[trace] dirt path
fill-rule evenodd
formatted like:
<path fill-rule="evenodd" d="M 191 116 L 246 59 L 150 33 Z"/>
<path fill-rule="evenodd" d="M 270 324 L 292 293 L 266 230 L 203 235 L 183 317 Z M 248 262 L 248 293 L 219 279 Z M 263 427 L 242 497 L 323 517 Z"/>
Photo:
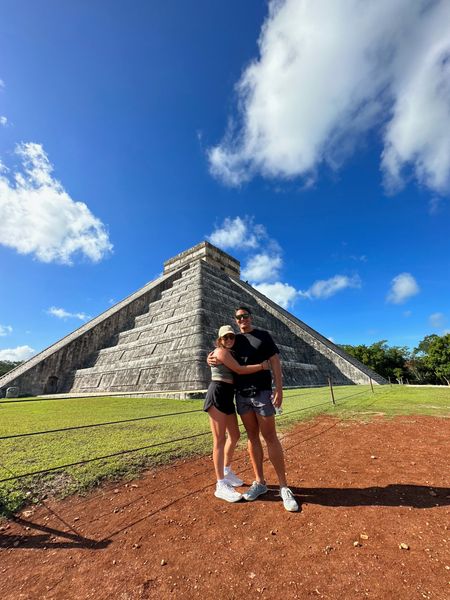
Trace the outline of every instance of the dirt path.
<path fill-rule="evenodd" d="M 290 482 L 302 505 L 301 513 L 291 514 L 284 511 L 275 489 L 255 503 L 226 504 L 213 496 L 211 459 L 207 458 L 189 461 L 150 473 L 132 483 L 106 487 L 85 498 L 75 497 L 24 512 L 16 522 L 0 525 L 0 598 L 5 599 L 95 599 L 198 598 L 220 600 L 246 597 L 292 599 L 324 598 L 350 600 L 354 598 L 390 599 L 445 599 L 450 596 L 449 505 L 448 458 L 450 454 L 450 420 L 427 417 L 405 417 L 389 420 L 379 417 L 368 423 L 323 418 L 300 424 L 283 438 Z M 238 454 L 235 468 L 249 484 L 252 478 L 245 452 Z M 275 482 L 271 465 L 267 466 L 268 483 Z"/>

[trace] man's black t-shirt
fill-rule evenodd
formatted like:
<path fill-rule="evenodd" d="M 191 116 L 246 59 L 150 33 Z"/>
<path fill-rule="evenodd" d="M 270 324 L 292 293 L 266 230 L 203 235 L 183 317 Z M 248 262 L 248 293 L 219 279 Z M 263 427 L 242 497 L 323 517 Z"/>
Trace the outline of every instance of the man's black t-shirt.
<path fill-rule="evenodd" d="M 233 351 L 237 361 L 242 365 L 250 365 L 257 364 L 269 359 L 275 354 L 279 354 L 279 350 L 269 333 L 263 330 L 254 329 L 249 333 L 241 333 L 236 335 Z M 261 390 L 268 390 L 272 389 L 271 370 L 267 370 L 248 375 L 235 375 L 237 389 L 254 386 Z"/>

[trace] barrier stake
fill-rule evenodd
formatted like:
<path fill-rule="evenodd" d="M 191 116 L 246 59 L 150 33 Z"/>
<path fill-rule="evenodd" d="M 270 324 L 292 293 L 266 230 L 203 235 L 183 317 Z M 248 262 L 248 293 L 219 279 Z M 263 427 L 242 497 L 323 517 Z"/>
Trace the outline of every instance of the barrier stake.
<path fill-rule="evenodd" d="M 328 380 L 331 394 L 332 404 L 334 405 L 336 404 L 335 401 L 334 393 L 332 384 L 331 377 L 328 377 Z"/>

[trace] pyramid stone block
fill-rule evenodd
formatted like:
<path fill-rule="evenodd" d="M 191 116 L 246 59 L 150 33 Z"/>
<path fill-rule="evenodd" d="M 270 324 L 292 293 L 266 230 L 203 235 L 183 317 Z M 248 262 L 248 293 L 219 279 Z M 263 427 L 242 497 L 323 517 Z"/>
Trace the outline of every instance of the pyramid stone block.
<path fill-rule="evenodd" d="M 242 303 L 252 310 L 254 327 L 269 331 L 280 348 L 285 387 L 326 385 L 329 377 L 336 384 L 367 383 L 371 380 L 382 385 L 385 380 L 239 278 L 240 266 L 237 260 L 205 241 L 167 261 L 162 276 L 49 348 L 0 378 L 0 393 L 13 386 L 18 387 L 21 395 L 61 394 L 80 395 L 102 394 L 155 395 L 182 397 L 201 395 L 209 383 L 210 373 L 206 363 L 207 353 L 213 348 L 217 330 L 223 324 L 234 324 L 234 309 Z"/>

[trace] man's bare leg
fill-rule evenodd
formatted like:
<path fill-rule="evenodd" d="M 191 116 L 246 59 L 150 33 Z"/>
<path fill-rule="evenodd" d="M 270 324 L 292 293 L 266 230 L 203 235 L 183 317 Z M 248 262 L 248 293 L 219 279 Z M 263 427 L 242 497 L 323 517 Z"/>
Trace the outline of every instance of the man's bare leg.
<path fill-rule="evenodd" d="M 263 448 L 261 442 L 259 425 L 257 417 L 253 411 L 250 411 L 242 415 L 240 415 L 248 436 L 248 449 L 255 477 L 255 480 L 261 483 L 265 483 L 263 468 Z"/>
<path fill-rule="evenodd" d="M 274 416 L 265 417 L 258 414 L 256 416 L 259 425 L 259 429 L 267 445 L 269 458 L 276 472 L 279 482 L 280 488 L 287 486 L 285 470 L 284 452 L 277 435 Z"/>

